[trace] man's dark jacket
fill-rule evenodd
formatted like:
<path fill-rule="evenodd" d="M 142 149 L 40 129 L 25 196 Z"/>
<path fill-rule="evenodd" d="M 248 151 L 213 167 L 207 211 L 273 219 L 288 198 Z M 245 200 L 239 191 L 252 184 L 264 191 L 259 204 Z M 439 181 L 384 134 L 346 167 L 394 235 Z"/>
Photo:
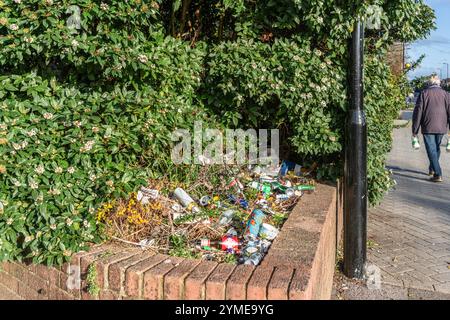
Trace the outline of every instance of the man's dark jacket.
<path fill-rule="evenodd" d="M 450 121 L 450 95 L 439 86 L 434 85 L 422 91 L 422 92 L 418 98 L 413 115 L 413 134 L 417 135 L 421 126 L 422 134 L 447 134 Z"/>

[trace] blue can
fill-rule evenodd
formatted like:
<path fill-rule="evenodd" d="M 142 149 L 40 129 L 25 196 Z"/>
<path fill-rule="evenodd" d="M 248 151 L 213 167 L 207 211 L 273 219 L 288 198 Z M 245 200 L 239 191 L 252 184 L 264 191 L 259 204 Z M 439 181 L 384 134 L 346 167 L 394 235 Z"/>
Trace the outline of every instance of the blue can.
<path fill-rule="evenodd" d="M 255 237 L 255 239 L 258 235 L 261 227 L 261 225 L 266 216 L 263 211 L 259 209 L 255 209 L 251 214 L 249 220 L 248 220 L 246 229 L 245 234 L 246 236 L 251 235 Z"/>
<path fill-rule="evenodd" d="M 239 202 L 240 206 L 244 209 L 246 209 L 244 210 L 248 209 L 249 205 L 247 200 L 243 199 L 240 199 Z"/>
<path fill-rule="evenodd" d="M 289 171 L 294 171 L 294 174 L 298 176 L 301 176 L 301 166 L 295 163 L 290 161 L 284 160 L 282 163 L 280 171 L 280 176 L 283 177 L 287 175 Z"/>

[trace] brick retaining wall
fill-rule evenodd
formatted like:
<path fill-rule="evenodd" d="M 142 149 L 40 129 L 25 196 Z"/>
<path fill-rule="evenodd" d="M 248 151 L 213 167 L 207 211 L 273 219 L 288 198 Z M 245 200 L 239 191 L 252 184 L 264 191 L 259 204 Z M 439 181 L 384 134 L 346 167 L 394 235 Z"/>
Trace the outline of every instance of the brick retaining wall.
<path fill-rule="evenodd" d="M 27 265 L 19 263 L 0 263 L 0 290 L 8 291 L 2 296 L 36 300 L 43 299 L 59 300 L 66 299 L 195 299 L 257 300 L 262 299 L 330 299 L 335 265 L 336 246 L 342 227 L 341 193 L 334 187 L 326 185 L 318 185 L 315 193 L 304 197 L 293 211 L 260 266 L 235 265 L 172 257 L 166 255 L 149 253 L 138 249 L 109 244 L 94 247 L 88 252 L 78 253 L 72 257 L 71 262 L 59 267 L 48 267 L 40 265 Z M 98 297 L 91 296 L 87 291 L 86 279 L 90 265 L 94 265 L 97 275 L 96 284 L 100 290 Z M 74 289 L 69 285 L 79 271 L 81 275 L 81 284 L 79 289 Z"/>

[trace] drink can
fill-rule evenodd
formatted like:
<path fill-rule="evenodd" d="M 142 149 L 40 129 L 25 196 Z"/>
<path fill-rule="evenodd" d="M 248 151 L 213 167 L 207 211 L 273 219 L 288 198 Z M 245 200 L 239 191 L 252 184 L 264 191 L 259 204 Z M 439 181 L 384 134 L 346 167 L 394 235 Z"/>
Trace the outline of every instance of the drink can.
<path fill-rule="evenodd" d="M 174 190 L 174 195 L 179 202 L 186 208 L 190 211 L 197 213 L 200 211 L 198 207 L 195 205 L 195 201 L 181 188 L 178 188 Z"/>
<path fill-rule="evenodd" d="M 246 257 L 244 259 L 244 264 L 247 265 L 252 265 L 257 266 L 262 261 L 263 255 L 259 252 L 257 252 L 251 255 L 252 256 Z"/>
<path fill-rule="evenodd" d="M 255 209 L 251 214 L 249 219 L 247 223 L 246 232 L 245 230 L 245 235 L 252 235 L 255 237 L 257 237 L 259 233 L 261 225 L 263 221 L 266 216 L 263 211 L 259 209 Z"/>
<path fill-rule="evenodd" d="M 243 199 L 240 199 L 239 202 L 240 206 L 244 209 L 248 209 L 249 205 L 247 200 Z"/>
<path fill-rule="evenodd" d="M 201 206 L 205 207 L 208 206 L 209 202 L 210 204 L 211 198 L 211 197 L 207 195 L 205 196 L 203 196 L 200 200 L 199 202 Z"/>
<path fill-rule="evenodd" d="M 224 212 L 223 212 L 220 217 L 218 223 L 219 226 L 227 226 L 230 224 L 231 224 L 233 217 L 235 213 L 235 211 L 233 210 L 228 210 Z"/>

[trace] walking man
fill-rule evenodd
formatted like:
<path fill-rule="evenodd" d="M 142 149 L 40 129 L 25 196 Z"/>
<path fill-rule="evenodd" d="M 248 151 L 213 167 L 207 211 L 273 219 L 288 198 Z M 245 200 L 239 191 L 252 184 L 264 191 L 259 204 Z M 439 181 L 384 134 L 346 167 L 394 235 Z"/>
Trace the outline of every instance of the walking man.
<path fill-rule="evenodd" d="M 418 99 L 416 105 L 413 115 L 413 125 L 412 129 L 413 137 L 417 137 L 420 127 L 424 137 L 424 141 L 427 153 L 430 162 L 429 173 L 432 182 L 442 182 L 442 170 L 439 162 L 441 151 L 440 146 L 443 138 L 448 132 L 450 120 L 450 97 L 448 93 L 440 87 L 441 81 L 436 75 L 430 78 L 430 85 L 427 89 L 423 90 Z"/>

